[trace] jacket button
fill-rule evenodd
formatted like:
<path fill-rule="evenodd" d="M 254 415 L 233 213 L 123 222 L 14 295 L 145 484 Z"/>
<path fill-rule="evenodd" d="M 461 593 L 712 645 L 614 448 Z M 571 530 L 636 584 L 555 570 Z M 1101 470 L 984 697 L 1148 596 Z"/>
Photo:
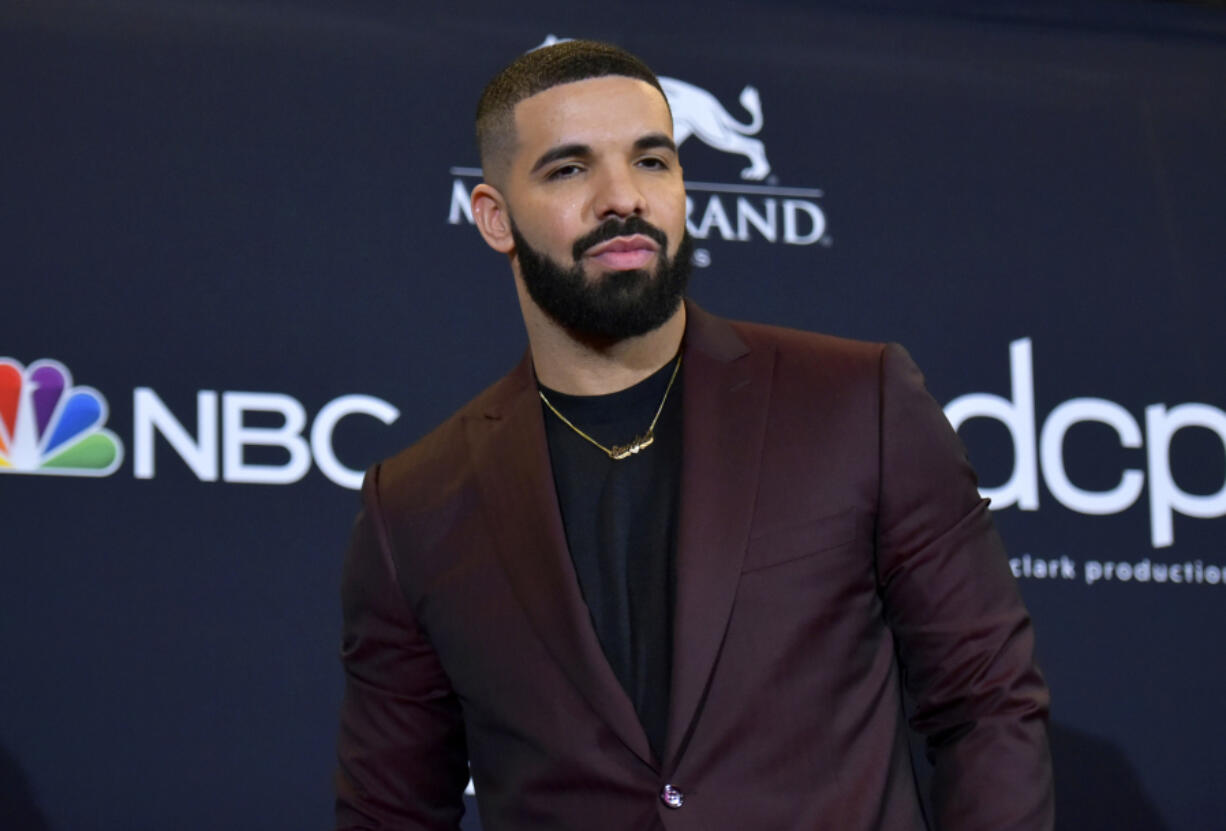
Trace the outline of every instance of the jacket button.
<path fill-rule="evenodd" d="M 666 784 L 662 789 L 660 796 L 662 802 L 668 807 L 674 809 L 678 809 L 682 807 L 684 803 L 684 794 L 679 790 L 670 784 Z"/>

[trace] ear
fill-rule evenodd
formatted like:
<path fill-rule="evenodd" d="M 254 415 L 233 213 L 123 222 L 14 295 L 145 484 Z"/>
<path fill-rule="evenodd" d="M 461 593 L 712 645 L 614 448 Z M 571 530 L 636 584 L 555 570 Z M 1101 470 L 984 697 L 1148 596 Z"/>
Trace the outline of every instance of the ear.
<path fill-rule="evenodd" d="M 492 248 L 500 253 L 511 254 L 514 249 L 514 242 L 511 231 L 510 218 L 504 196 L 493 186 L 483 182 L 474 188 L 471 195 L 471 206 L 474 222 L 485 241 Z"/>

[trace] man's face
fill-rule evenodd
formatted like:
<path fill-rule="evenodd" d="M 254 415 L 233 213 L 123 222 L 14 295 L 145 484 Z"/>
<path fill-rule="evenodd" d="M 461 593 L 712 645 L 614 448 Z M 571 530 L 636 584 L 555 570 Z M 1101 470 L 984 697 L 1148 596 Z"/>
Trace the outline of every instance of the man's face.
<path fill-rule="evenodd" d="M 671 116 L 661 94 L 645 82 L 621 76 L 607 76 L 554 87 L 519 103 L 515 111 L 517 143 L 504 190 L 514 238 L 517 269 L 533 301 L 549 316 L 575 334 L 615 340 L 642 334 L 660 326 L 676 311 L 689 271 L 690 242 L 685 230 L 685 192 L 673 140 Z"/>

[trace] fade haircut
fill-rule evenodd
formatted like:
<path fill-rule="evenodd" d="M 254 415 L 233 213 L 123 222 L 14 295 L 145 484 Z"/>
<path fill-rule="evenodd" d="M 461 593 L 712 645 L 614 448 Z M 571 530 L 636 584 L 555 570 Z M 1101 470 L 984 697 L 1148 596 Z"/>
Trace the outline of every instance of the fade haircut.
<path fill-rule="evenodd" d="M 667 103 L 667 98 L 656 76 L 644 62 L 626 50 L 610 44 L 588 40 L 569 40 L 538 48 L 523 54 L 495 76 L 486 87 L 479 100 L 476 117 L 476 135 L 479 155 L 485 178 L 497 187 L 501 186 L 516 145 L 514 110 L 517 104 L 525 99 L 558 85 L 610 75 L 624 76 L 644 81 L 656 88 Z"/>

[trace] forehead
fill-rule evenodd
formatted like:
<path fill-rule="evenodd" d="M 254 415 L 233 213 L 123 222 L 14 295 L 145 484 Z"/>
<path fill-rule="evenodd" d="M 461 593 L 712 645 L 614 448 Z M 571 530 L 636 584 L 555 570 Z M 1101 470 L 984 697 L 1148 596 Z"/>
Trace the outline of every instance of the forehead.
<path fill-rule="evenodd" d="M 565 143 L 591 144 L 602 141 L 635 140 L 647 133 L 662 133 L 672 137 L 672 119 L 665 99 L 655 87 L 640 79 L 611 75 L 558 85 L 518 102 L 514 111 L 519 150 L 527 154 L 552 146 Z"/>

